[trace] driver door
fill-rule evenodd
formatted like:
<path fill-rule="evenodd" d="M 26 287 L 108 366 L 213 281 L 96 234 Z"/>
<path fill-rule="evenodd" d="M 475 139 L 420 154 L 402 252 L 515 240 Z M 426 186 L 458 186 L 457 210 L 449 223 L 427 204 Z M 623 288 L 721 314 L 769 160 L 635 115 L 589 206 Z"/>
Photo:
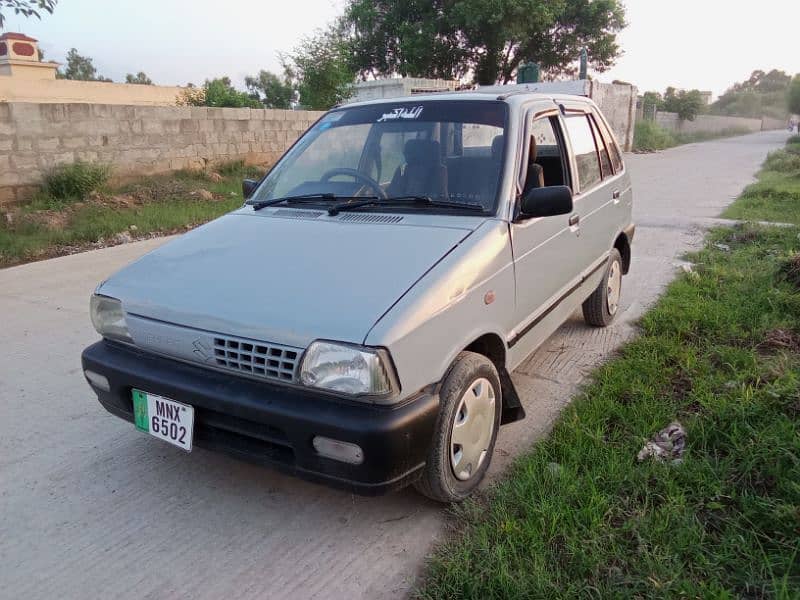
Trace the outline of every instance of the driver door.
<path fill-rule="evenodd" d="M 518 356 L 524 358 L 548 336 L 564 319 L 559 320 L 554 327 L 550 327 L 547 319 L 579 274 L 580 269 L 577 260 L 577 231 L 571 223 L 572 215 L 561 215 L 552 217 L 517 219 L 510 226 L 515 265 L 516 287 L 516 302 L 515 327 L 508 342 L 510 348 L 519 343 Z M 537 164 L 543 165 L 545 185 L 569 184 L 570 177 L 568 156 L 558 115 L 556 111 L 543 116 L 529 115 L 530 121 L 526 133 L 520 177 L 520 181 L 525 181 L 528 166 L 531 136 L 535 139 L 537 148 Z"/>

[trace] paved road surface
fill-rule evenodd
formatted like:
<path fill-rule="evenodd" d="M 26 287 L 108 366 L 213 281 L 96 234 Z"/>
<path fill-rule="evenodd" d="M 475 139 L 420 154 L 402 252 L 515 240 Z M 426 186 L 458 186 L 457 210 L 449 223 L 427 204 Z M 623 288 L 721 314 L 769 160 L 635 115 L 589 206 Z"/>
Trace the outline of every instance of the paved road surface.
<path fill-rule="evenodd" d="M 409 491 L 382 498 L 362 498 L 304 482 L 202 450 L 187 455 L 135 431 L 133 427 L 107 414 L 98 404 L 79 371 L 79 352 L 96 338 L 87 316 L 88 297 L 98 281 L 162 241 L 156 240 L 121 246 L 0 271 L 0 597 L 5 598 L 309 598 L 359 598 L 396 597 L 408 591 L 431 545 L 443 533 L 444 510 Z M 577 315 L 513 374 L 529 416 L 525 421 L 503 428 L 491 476 L 495 477 L 515 454 L 543 434 L 586 374 L 634 332 L 634 323 L 674 274 L 676 257 L 699 242 L 701 228 L 738 194 L 766 155 L 784 141 L 785 133 L 773 132 L 678 148 L 663 153 L 627 157 L 635 188 L 637 230 L 632 274 L 624 280 L 623 313 L 609 330 L 589 329 Z"/>

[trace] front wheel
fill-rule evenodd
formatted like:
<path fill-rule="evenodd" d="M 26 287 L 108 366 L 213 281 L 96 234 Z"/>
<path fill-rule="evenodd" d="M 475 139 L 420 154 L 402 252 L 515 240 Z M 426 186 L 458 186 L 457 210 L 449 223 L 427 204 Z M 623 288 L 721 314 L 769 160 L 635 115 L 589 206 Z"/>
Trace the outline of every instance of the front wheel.
<path fill-rule="evenodd" d="M 606 327 L 612 323 L 618 311 L 621 293 L 622 273 L 622 260 L 619 252 L 615 247 L 610 254 L 604 276 L 600 283 L 591 296 L 585 300 L 582 306 L 584 318 L 587 324 L 598 327 Z"/>
<path fill-rule="evenodd" d="M 492 362 L 482 355 L 470 352 L 462 352 L 456 359 L 444 380 L 440 392 L 440 409 L 433 440 L 422 475 L 414 485 L 419 492 L 434 500 L 447 503 L 461 501 L 470 495 L 483 479 L 490 463 L 500 423 L 502 400 L 501 386 L 497 371 Z"/>

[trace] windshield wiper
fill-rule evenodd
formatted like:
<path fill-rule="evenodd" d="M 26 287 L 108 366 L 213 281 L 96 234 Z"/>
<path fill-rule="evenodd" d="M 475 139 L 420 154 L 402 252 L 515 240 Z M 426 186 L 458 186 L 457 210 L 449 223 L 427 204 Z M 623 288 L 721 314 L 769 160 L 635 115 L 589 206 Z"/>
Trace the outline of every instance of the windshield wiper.
<path fill-rule="evenodd" d="M 245 204 L 252 207 L 256 211 L 272 206 L 283 203 L 292 204 L 313 203 L 319 200 L 331 201 L 358 198 L 362 198 L 366 200 L 378 199 L 376 196 L 362 196 L 358 197 L 350 196 L 339 196 L 329 193 L 317 193 L 289 196 L 274 199 L 258 201 L 248 200 Z"/>
<path fill-rule="evenodd" d="M 478 204 L 434 200 L 428 196 L 418 195 L 406 196 L 392 197 L 384 199 L 372 198 L 365 198 L 363 201 L 342 203 L 331 206 L 328 210 L 329 215 L 334 216 L 343 210 L 349 210 L 372 206 L 395 205 L 406 205 L 426 207 L 456 209 L 473 211 L 485 213 L 484 207 Z"/>

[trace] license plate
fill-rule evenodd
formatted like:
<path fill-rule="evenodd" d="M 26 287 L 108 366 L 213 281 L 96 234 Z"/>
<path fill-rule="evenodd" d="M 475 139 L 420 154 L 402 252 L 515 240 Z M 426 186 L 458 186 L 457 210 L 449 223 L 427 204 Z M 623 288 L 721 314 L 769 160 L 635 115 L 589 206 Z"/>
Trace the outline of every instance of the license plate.
<path fill-rule="evenodd" d="M 133 390 L 132 394 L 136 428 L 151 435 L 190 452 L 192 448 L 194 410 L 192 406 L 183 404 L 167 398 L 139 390 Z"/>

